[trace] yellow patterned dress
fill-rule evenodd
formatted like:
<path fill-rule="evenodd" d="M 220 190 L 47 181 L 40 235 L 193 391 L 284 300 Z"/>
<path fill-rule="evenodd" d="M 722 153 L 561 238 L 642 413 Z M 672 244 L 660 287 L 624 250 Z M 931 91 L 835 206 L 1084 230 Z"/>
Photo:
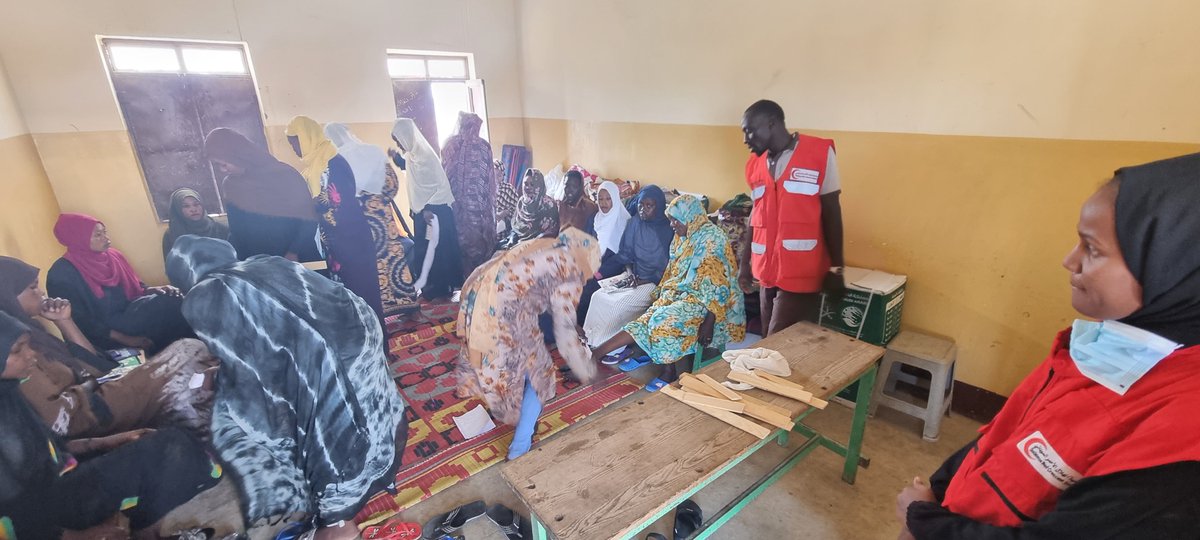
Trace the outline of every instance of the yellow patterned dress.
<path fill-rule="evenodd" d="M 391 201 L 398 191 L 399 185 L 398 179 L 392 167 L 388 166 L 382 194 L 359 192 L 359 198 L 370 229 L 375 250 L 383 310 L 385 316 L 408 313 L 418 310 L 417 294 L 413 287 L 414 280 L 409 269 L 407 255 L 413 244 L 412 240 L 402 233 L 395 218 Z"/>
<path fill-rule="evenodd" d="M 712 346 L 720 346 L 743 340 L 745 336 L 745 318 L 743 294 L 737 285 L 737 261 L 724 231 L 709 221 L 699 200 L 689 195 L 683 195 L 668 205 L 666 215 L 688 225 L 687 237 L 676 237 L 671 246 L 670 261 L 659 288 L 655 292 L 655 300 L 647 312 L 623 328 L 656 363 L 668 364 L 695 353 L 698 343 L 698 330 L 709 311 L 715 315 Z"/>

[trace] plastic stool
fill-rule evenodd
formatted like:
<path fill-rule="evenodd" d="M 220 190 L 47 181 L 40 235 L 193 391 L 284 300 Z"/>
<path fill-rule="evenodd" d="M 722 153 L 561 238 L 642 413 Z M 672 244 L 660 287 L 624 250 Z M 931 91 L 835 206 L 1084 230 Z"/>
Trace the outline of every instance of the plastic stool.
<path fill-rule="evenodd" d="M 957 350 L 954 341 L 934 337 L 911 331 L 902 331 L 889 343 L 881 365 L 881 372 L 887 376 L 880 378 L 875 387 L 868 412 L 873 416 L 880 404 L 924 420 L 923 439 L 932 442 L 938 439 L 942 417 L 949 413 L 953 392 L 953 381 Z M 928 402 L 923 407 L 892 396 L 898 379 L 907 379 L 914 383 L 916 378 L 901 372 L 901 365 L 907 365 L 929 372 L 931 377 Z"/>

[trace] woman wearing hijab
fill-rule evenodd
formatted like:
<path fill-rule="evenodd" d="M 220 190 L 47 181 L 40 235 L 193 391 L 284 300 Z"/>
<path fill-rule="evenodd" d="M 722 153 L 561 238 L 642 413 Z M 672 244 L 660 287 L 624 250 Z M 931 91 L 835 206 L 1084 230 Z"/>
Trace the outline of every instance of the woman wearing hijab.
<path fill-rule="evenodd" d="M 474 113 L 460 112 L 457 134 L 449 137 L 443 147 L 443 164 L 454 198 L 453 208 L 462 252 L 464 274 L 468 274 L 491 257 L 495 251 L 496 241 L 495 197 L 497 185 L 493 167 L 493 156 L 490 144 L 479 135 L 483 120 Z"/>
<path fill-rule="evenodd" d="M 364 299 L 376 313 L 382 325 L 384 316 L 374 241 L 362 205 L 357 197 L 358 191 L 354 174 L 347 160 L 337 154 L 337 150 L 316 121 L 304 116 L 296 116 L 287 126 L 286 135 L 297 156 L 302 158 L 305 177 L 311 186 L 315 177 L 320 189 L 315 200 L 318 212 L 321 217 L 320 234 L 325 250 L 329 271 L 350 290 Z"/>
<path fill-rule="evenodd" d="M 168 230 L 164 232 L 162 245 L 164 259 L 178 237 L 187 234 L 214 238 L 225 240 L 229 240 L 229 230 L 228 226 L 214 219 L 208 215 L 198 193 L 194 190 L 187 188 L 181 188 L 172 193 L 170 205 Z"/>
<path fill-rule="evenodd" d="M 496 189 L 495 197 L 496 225 L 497 236 L 500 241 L 506 242 L 511 232 L 513 219 L 519 198 L 513 186 L 508 182 L 503 163 L 496 159 L 493 165 Z"/>
<path fill-rule="evenodd" d="M 613 182 L 605 181 L 601 185 L 597 193 L 597 212 L 593 220 L 593 228 L 600 243 L 602 255 L 602 264 L 615 256 L 620 250 L 621 241 L 627 225 L 632 217 L 621 201 L 618 188 Z M 600 288 L 597 281 L 603 277 L 598 273 L 586 284 L 577 312 L 577 321 L 582 326 L 586 319 L 587 312 L 590 306 L 592 297 Z"/>
<path fill-rule="evenodd" d="M 414 256 L 410 266 L 419 274 L 415 287 L 425 299 L 432 299 L 450 297 L 454 290 L 462 285 L 464 276 L 455 213 L 451 206 L 455 201 L 446 173 L 437 155 L 410 118 L 398 118 L 394 123 L 392 137 L 400 149 L 389 152 L 397 166 L 406 172 L 410 206 L 414 221 Z"/>
<path fill-rule="evenodd" d="M 574 312 L 584 283 L 599 265 L 599 245 L 593 237 L 575 229 L 568 229 L 555 238 L 541 238 L 525 242 L 490 260 L 473 273 L 464 286 L 458 326 L 464 344 L 456 368 L 462 390 L 458 395 L 471 395 L 482 399 L 495 418 L 516 428 L 507 459 L 514 459 L 529 450 L 542 403 L 555 396 L 557 371 L 546 347 L 538 322 L 539 315 L 548 311 L 552 319 L 559 352 L 579 379 L 589 382 L 598 373 L 576 331 Z"/>
<path fill-rule="evenodd" d="M 403 401 L 387 371 L 382 330 L 370 305 L 342 285 L 280 257 L 256 257 L 239 263 L 231 245 L 215 239 L 183 236 L 168 257 L 167 272 L 172 281 L 188 291 L 183 312 L 200 337 L 221 360 L 212 421 L 212 442 L 221 460 L 234 470 L 243 497 L 248 525 L 272 517 L 302 513 L 313 517 L 321 528 L 317 537 L 344 537 L 358 532 L 349 521 L 372 495 L 392 481 L 408 433 L 403 419 Z"/>
<path fill-rule="evenodd" d="M 925 485 L 919 478 L 897 496 L 896 515 L 903 527 L 901 538 L 936 539 L 1089 538 L 1200 538 L 1200 523 L 1195 517 L 1200 501 L 1200 376 L 1200 250 L 1195 249 L 1200 227 L 1200 153 L 1117 170 L 1114 179 L 1085 201 L 1078 222 L 1079 242 L 1062 263 L 1070 274 L 1072 306 L 1083 316 L 1055 337 L 1049 357 L 1017 387 L 995 418 L 980 429 L 980 437 L 950 457 Z"/>
<path fill-rule="evenodd" d="M 654 290 L 660 281 L 667 266 L 669 253 L 674 233 L 665 214 L 666 202 L 662 190 L 654 185 L 644 188 L 636 200 L 635 206 L 638 210 L 638 218 L 629 221 L 622 237 L 618 252 L 604 261 L 596 277 L 606 279 L 629 273 L 625 278 L 592 294 L 583 327 L 590 346 L 597 347 L 618 333 L 628 323 L 643 314 L 653 301 Z M 606 358 L 605 363 L 616 363 L 615 359 Z"/>
<path fill-rule="evenodd" d="M 205 139 L 205 152 L 217 171 L 225 176 L 221 191 L 227 214 L 230 232 L 229 240 L 235 247 L 240 258 L 245 259 L 257 255 L 272 255 L 284 257 L 294 261 L 311 261 L 320 259 L 316 246 L 317 217 L 312 198 L 303 178 L 296 170 L 274 158 L 268 152 L 237 132 L 227 128 L 216 128 Z"/>
<path fill-rule="evenodd" d="M 656 289 L 654 302 L 642 316 L 626 325 L 622 331 L 593 352 L 597 361 L 616 348 L 635 344 L 648 355 L 654 363 L 666 365 L 665 372 L 646 386 L 648 390 L 655 391 L 678 378 L 676 363 L 709 346 L 719 347 L 745 339 L 745 317 L 742 292 L 737 285 L 737 260 L 723 231 L 710 222 L 700 201 L 692 195 L 682 195 L 670 204 L 666 213 L 677 236 L 671 246 L 670 262 L 660 287 Z"/>
<path fill-rule="evenodd" d="M 84 214 L 64 213 L 59 216 L 54 228 L 55 238 L 68 249 L 66 253 L 52 265 L 47 274 L 47 288 L 50 294 L 71 301 L 73 320 L 92 344 L 104 350 L 132 347 L 146 350 L 151 356 L 178 339 L 194 336 L 180 312 L 181 294 L 173 286 L 147 287 L 120 251 L 112 247 L 104 224 L 95 218 Z"/>
<path fill-rule="evenodd" d="M 414 281 L 408 265 L 408 255 L 413 248 L 413 242 L 400 231 L 393 208 L 393 200 L 399 189 L 399 182 L 394 170 L 388 165 L 386 153 L 379 147 L 361 142 L 344 124 L 330 123 L 325 126 L 325 133 L 338 149 L 338 154 L 348 161 L 354 176 L 359 198 L 374 244 L 383 312 L 385 316 L 413 312 L 419 308 L 416 292 L 413 287 Z"/>
<path fill-rule="evenodd" d="M 522 197 L 518 200 L 512 220 L 512 231 L 507 241 L 502 245 L 502 249 L 509 249 L 521 242 L 543 237 L 554 238 L 560 230 L 558 204 L 546 194 L 546 185 L 542 171 L 530 168 L 521 182 Z"/>
<path fill-rule="evenodd" d="M 128 432 L 113 436 L 64 442 L 32 409 L 20 390 L 22 379 L 30 376 L 40 358 L 30 345 L 30 328 L 15 318 L 0 313 L 0 430 L 4 437 L 0 449 L 0 537 L 30 539 L 67 537 L 63 530 L 88 531 L 71 537 L 79 538 L 128 537 L 128 532 L 104 523 L 119 513 L 124 513 L 134 531 L 150 530 L 157 537 L 155 526 L 171 510 L 218 483 L 222 469 L 212 462 L 197 440 L 178 430 Z"/>
<path fill-rule="evenodd" d="M 39 361 L 20 389 L 35 410 L 57 435 L 69 438 L 102 436 L 135 429 L 174 425 L 188 430 L 199 437 L 206 437 L 212 393 L 207 379 L 215 370 L 216 360 L 199 340 L 180 339 L 143 364 L 129 370 L 116 379 L 101 383 L 97 381 L 119 365 L 97 351 L 71 318 L 72 307 L 69 301 L 59 298 L 48 298 L 38 285 L 38 269 L 15 258 L 0 257 L 0 310 L 30 328 L 30 349 Z M 54 323 L 64 339 L 51 335 L 35 317 Z"/>

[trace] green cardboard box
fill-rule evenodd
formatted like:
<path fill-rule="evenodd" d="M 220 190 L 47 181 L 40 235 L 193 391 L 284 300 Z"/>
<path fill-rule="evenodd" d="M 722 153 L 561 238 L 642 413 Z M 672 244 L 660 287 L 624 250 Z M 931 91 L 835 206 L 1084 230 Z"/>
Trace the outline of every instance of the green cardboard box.
<path fill-rule="evenodd" d="M 826 296 L 822 301 L 820 325 L 875 345 L 886 346 L 899 332 L 907 280 L 906 276 L 890 274 L 885 272 L 854 267 L 847 267 L 843 270 L 848 293 L 838 302 L 834 303 Z M 856 398 L 857 387 L 856 383 L 838 393 L 837 397 L 852 402 Z"/>

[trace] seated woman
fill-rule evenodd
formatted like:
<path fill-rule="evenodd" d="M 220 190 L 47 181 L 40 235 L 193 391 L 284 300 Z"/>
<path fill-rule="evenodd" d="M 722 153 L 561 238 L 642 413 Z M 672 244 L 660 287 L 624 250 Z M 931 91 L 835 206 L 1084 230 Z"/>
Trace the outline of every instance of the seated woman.
<path fill-rule="evenodd" d="M 311 185 L 315 182 L 319 190 L 315 198 L 316 207 L 320 216 L 320 235 L 330 273 L 350 290 L 366 301 L 382 324 L 384 315 L 373 238 L 362 206 L 357 197 L 358 190 L 353 172 L 348 162 L 342 157 L 316 121 L 306 116 L 296 116 L 288 124 L 285 134 L 296 155 L 302 158 L 304 165 L 304 175 Z"/>
<path fill-rule="evenodd" d="M 184 235 L 168 257 L 167 270 L 172 281 L 188 292 L 183 311 L 201 338 L 222 361 L 212 421 L 212 442 L 221 460 L 235 471 L 250 525 L 274 517 L 300 513 L 312 516 L 320 528 L 317 538 L 353 538 L 358 531 L 350 521 L 370 497 L 392 481 L 407 437 L 407 425 L 403 421 L 404 403 L 387 371 L 382 330 L 371 307 L 343 286 L 282 257 L 258 256 L 239 263 L 232 245 L 218 240 Z"/>
<path fill-rule="evenodd" d="M 690 195 L 683 195 L 673 201 L 666 211 L 677 237 L 671 247 L 671 262 L 667 269 L 661 286 L 656 290 L 654 303 L 648 311 L 594 351 L 595 361 L 619 347 L 635 344 L 648 354 L 654 363 L 667 365 L 662 375 L 648 384 L 646 389 L 652 392 L 677 379 L 676 361 L 689 359 L 698 350 L 711 345 L 720 346 L 745 339 L 745 323 L 742 293 L 737 285 L 737 263 L 729 243 L 722 231 L 709 221 L 699 200 Z"/>
<path fill-rule="evenodd" d="M 593 229 L 600 243 L 602 255 L 602 266 L 619 253 L 624 234 L 631 217 L 629 212 L 621 201 L 618 187 L 612 181 L 604 181 L 597 193 L 597 212 L 593 219 Z M 592 296 L 600 288 L 596 280 L 602 277 L 598 272 L 587 284 L 577 312 L 577 321 L 580 326 L 584 324 Z"/>
<path fill-rule="evenodd" d="M 38 269 L 15 258 L 0 257 L 0 311 L 27 325 L 30 333 L 30 348 L 38 361 L 20 389 L 33 408 L 57 435 L 67 438 L 96 437 L 142 428 L 178 426 L 201 438 L 207 438 L 212 395 L 210 378 L 215 372 L 216 361 L 201 341 L 193 339 L 178 340 L 140 366 L 133 368 L 116 379 L 101 383 L 96 380 L 119 366 L 106 355 L 98 353 L 71 318 L 72 306 L 68 300 L 48 297 L 38 286 Z M 49 333 L 35 318 L 46 319 L 56 326 L 65 341 Z"/>
<path fill-rule="evenodd" d="M 1200 522 L 1195 517 L 1200 501 L 1200 395 L 1200 252 L 1195 241 L 1200 235 L 1200 153 L 1117 170 L 1114 177 L 1083 204 L 1078 224 L 1079 242 L 1062 263 L 1070 274 L 1072 307 L 1084 317 L 1056 336 L 1049 357 L 1017 387 L 995 418 L 980 429 L 980 437 L 950 457 L 927 484 L 917 479 L 897 497 L 896 514 L 903 527 L 901 538 L 935 539 L 1102 538 L 1200 538 Z"/>
<path fill-rule="evenodd" d="M 98 348 L 108 350 L 126 347 L 145 349 L 151 356 L 176 340 L 194 335 L 181 313 L 181 293 L 173 286 L 146 287 L 120 251 L 112 247 L 104 224 L 95 218 L 83 214 L 65 213 L 60 215 L 54 228 L 54 233 L 59 242 L 67 248 L 66 253 L 52 265 L 47 274 L 47 290 L 53 296 L 67 299 L 72 307 L 72 318 L 89 341 Z"/>
<path fill-rule="evenodd" d="M 674 233 L 665 215 L 666 201 L 662 190 L 656 186 L 647 186 L 637 198 L 638 218 L 630 221 L 624 232 L 617 255 L 605 260 L 595 278 L 605 279 L 629 272 L 633 277 L 613 290 L 602 290 L 597 283 L 583 291 L 587 304 L 583 326 L 589 345 L 595 348 L 620 332 L 623 326 L 643 314 L 653 301 L 654 290 L 663 277 Z M 605 363 L 616 363 L 611 359 L 605 358 Z"/>
<path fill-rule="evenodd" d="M 450 297 L 455 289 L 460 288 L 465 278 L 454 211 L 450 205 L 455 201 L 450 184 L 439 157 L 419 130 L 411 118 L 398 118 L 393 125 L 392 138 L 400 150 L 388 149 L 394 163 L 406 173 L 410 207 L 414 221 L 414 254 L 410 266 L 418 276 L 414 288 L 428 300 Z"/>
<path fill-rule="evenodd" d="M 229 229 L 227 225 L 216 220 L 209 216 L 198 193 L 194 189 L 182 188 L 172 193 L 170 203 L 168 230 L 164 232 L 162 246 L 164 259 L 178 237 L 187 234 L 214 238 L 225 240 L 229 240 Z"/>
<path fill-rule="evenodd" d="M 148 530 L 153 537 L 158 537 L 155 525 L 169 512 L 220 481 L 221 468 L 212 461 L 197 440 L 179 430 L 129 432 L 107 437 L 63 442 L 33 410 L 20 390 L 22 379 L 30 376 L 39 359 L 31 344 L 30 328 L 8 314 L 0 314 L 0 432 L 4 432 L 0 451 L 0 537 L 28 539 L 128 537 L 128 532 L 104 524 L 119 513 L 124 513 L 134 531 Z"/>
<path fill-rule="evenodd" d="M 590 382 L 598 372 L 578 336 L 574 319 L 575 307 L 584 283 L 599 265 L 599 245 L 593 237 L 575 229 L 568 229 L 555 238 L 542 238 L 524 242 L 490 260 L 475 271 L 464 285 L 457 332 L 464 342 L 456 367 L 461 396 L 470 395 L 482 400 L 497 420 L 517 427 L 507 457 L 513 459 L 529 451 L 542 403 L 554 397 L 556 390 L 556 370 L 539 328 L 538 316 L 548 311 L 553 321 L 559 352 L 580 380 Z"/>
<path fill-rule="evenodd" d="M 316 244 L 317 216 L 311 194 L 303 176 L 290 166 L 276 159 L 266 149 L 252 142 L 240 133 L 227 128 L 216 128 L 207 135 L 204 145 L 206 157 L 212 162 L 214 169 L 225 176 L 220 187 L 227 214 L 230 232 L 229 241 L 234 245 L 240 258 L 245 259 L 259 254 L 282 256 L 290 260 L 303 262 L 321 260 Z"/>
<path fill-rule="evenodd" d="M 546 194 L 546 186 L 543 174 L 538 169 L 529 169 L 522 180 L 521 187 L 522 195 L 518 201 L 512 219 L 512 231 L 506 240 L 500 243 L 499 249 L 509 249 L 521 242 L 541 238 L 552 238 L 558 235 L 560 228 L 558 204 Z"/>

